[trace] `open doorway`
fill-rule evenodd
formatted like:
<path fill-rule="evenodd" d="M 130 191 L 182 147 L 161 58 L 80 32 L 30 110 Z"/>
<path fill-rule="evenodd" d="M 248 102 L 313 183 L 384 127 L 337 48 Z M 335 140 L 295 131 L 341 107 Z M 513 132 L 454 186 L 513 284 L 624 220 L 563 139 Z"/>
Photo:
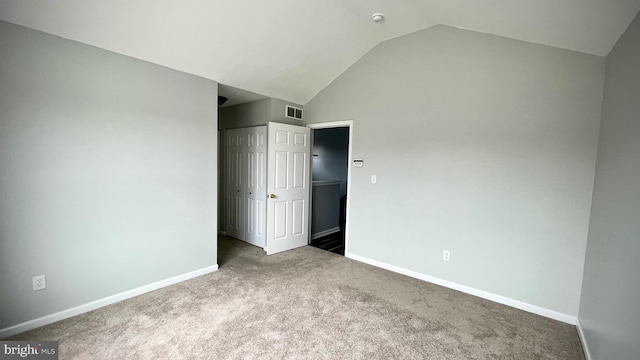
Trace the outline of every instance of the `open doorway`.
<path fill-rule="evenodd" d="M 350 182 L 351 141 L 352 126 L 351 121 L 333 123 L 315 124 L 309 125 L 312 129 L 313 135 L 312 156 L 312 200 L 311 225 L 311 236 L 310 245 L 342 255 L 347 254 L 348 193 Z"/>

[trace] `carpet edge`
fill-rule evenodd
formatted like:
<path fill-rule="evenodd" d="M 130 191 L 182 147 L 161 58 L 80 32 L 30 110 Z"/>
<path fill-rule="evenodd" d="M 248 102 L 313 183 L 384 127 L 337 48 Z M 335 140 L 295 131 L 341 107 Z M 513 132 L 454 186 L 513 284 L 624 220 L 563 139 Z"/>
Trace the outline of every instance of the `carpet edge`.
<path fill-rule="evenodd" d="M 14 325 L 0 330 L 0 339 L 2 339 L 49 324 L 94 310 L 99 308 L 162 288 L 203 275 L 214 272 L 218 270 L 218 263 L 211 266 L 162 280 L 133 289 L 116 294 L 65 310 Z"/>
<path fill-rule="evenodd" d="M 450 281 L 427 275 L 400 267 L 375 260 L 351 253 L 346 253 L 345 257 L 377 267 L 441 286 L 455 290 L 518 309 L 559 321 L 575 326 L 577 321 L 577 317 L 541 307 L 510 298 L 456 283 Z"/>

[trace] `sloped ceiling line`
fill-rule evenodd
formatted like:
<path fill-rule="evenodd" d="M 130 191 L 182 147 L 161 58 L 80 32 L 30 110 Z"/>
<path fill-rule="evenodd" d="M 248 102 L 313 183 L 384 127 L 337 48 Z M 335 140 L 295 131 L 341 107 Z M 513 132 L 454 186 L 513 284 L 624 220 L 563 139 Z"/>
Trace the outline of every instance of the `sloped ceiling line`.
<path fill-rule="evenodd" d="M 379 42 L 440 24 L 598 55 L 606 56 L 640 9 L 640 0 L 340 0 L 307 1 L 295 0 L 193 0 L 189 1 L 121 0 L 108 1 L 66 0 L 0 0 L 0 19 L 210 79 L 256 93 L 304 104 Z M 385 13 L 385 21 L 375 24 L 370 16 L 377 12 Z"/>

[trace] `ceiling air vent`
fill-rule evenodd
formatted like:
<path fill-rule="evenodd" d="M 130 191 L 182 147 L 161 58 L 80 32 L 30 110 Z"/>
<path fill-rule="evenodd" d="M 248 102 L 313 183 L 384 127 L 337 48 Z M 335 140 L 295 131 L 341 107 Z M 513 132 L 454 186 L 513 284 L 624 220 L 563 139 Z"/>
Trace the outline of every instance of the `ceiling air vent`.
<path fill-rule="evenodd" d="M 303 109 L 294 107 L 289 105 L 286 105 L 285 110 L 285 117 L 298 120 L 302 120 L 303 116 Z"/>

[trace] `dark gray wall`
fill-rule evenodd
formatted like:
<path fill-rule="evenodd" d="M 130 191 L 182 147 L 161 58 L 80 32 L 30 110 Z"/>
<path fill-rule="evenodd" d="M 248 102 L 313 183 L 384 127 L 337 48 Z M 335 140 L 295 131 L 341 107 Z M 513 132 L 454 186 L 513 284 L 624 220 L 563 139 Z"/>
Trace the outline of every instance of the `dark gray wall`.
<path fill-rule="evenodd" d="M 335 182 L 328 182 L 316 181 L 312 187 L 312 208 L 311 231 L 311 236 L 316 236 L 320 233 L 339 228 L 340 222 L 340 192 L 339 183 Z"/>
<path fill-rule="evenodd" d="M 579 319 L 590 354 L 594 360 L 617 359 L 637 359 L 640 355 L 640 157 L 640 17 L 637 16 L 607 58 L 603 109 L 594 189 Z"/>
<path fill-rule="evenodd" d="M 217 190 L 217 83 L 89 46 L 0 21 L 0 195 L 0 329 L 193 271 L 214 267 L 217 262 L 216 218 Z M 47 275 L 48 289 L 33 293 L 31 277 L 40 274 Z"/>
<path fill-rule="evenodd" d="M 365 159 L 364 168 L 353 168 L 350 198 L 349 253 L 497 295 L 529 305 L 528 309 L 574 322 L 578 314 L 601 110 L 605 58 L 443 26 L 437 26 L 380 43 L 305 105 L 306 122 L 314 123 L 353 119 L 353 157 Z M 443 250 L 451 250 L 451 262 L 442 261 Z M 376 174 L 377 184 L 370 184 L 370 176 Z"/>
<path fill-rule="evenodd" d="M 341 182 L 340 187 L 340 196 L 346 195 L 347 189 L 348 164 L 349 132 L 349 128 L 330 128 L 326 129 L 313 129 L 313 164 L 312 171 L 313 180 L 338 180 Z"/>

